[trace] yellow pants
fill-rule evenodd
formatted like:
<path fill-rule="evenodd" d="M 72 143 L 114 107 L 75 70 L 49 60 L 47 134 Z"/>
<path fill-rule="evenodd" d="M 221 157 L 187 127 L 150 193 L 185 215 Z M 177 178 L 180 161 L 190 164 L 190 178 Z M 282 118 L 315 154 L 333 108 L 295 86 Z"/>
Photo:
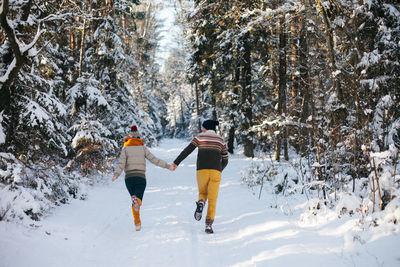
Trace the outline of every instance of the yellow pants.
<path fill-rule="evenodd" d="M 199 196 L 198 200 L 203 200 L 206 202 L 208 199 L 208 206 L 206 218 L 209 219 L 214 220 L 216 208 L 216 203 L 218 195 L 219 187 L 221 179 L 221 172 L 217 170 L 211 169 L 203 169 L 197 171 L 197 180 L 198 186 Z"/>

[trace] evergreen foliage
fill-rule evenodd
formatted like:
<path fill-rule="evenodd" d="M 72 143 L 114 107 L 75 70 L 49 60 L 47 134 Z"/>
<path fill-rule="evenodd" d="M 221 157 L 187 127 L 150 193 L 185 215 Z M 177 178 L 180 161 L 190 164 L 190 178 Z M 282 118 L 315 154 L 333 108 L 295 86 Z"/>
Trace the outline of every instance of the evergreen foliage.
<path fill-rule="evenodd" d="M 1 171 L 0 190 L 39 189 L 30 177 L 39 176 L 50 190 L 58 191 L 63 198 L 77 186 L 70 179 L 78 171 L 86 175 L 107 169 L 109 159 L 115 157 L 130 125 L 137 124 L 148 145 L 154 145 L 161 136 L 185 137 L 199 132 L 201 120 L 219 119 L 221 134 L 225 135 L 230 154 L 240 146 L 246 156 L 253 157 L 260 152 L 273 153 L 275 161 L 288 160 L 292 148 L 301 158 L 307 181 L 321 189 L 325 198 L 334 190 L 345 190 L 346 185 L 351 185 L 350 191 L 356 192 L 356 186 L 367 184 L 370 197 L 376 207 L 383 209 L 397 194 L 400 182 L 396 173 L 399 155 L 400 109 L 400 5 L 395 1 L 296 0 L 292 1 L 231 0 L 179 2 L 185 13 L 178 19 L 187 40 L 178 39 L 179 46 L 173 49 L 162 70 L 155 58 L 160 34 L 155 15 L 157 7 L 150 1 L 63 1 L 3 0 L 0 9 L 0 55 L 0 163 Z M 40 214 L 40 209 L 32 209 L 28 214 Z M 0 218 L 6 218 L 4 206 Z M 387 182 L 390 175 L 394 178 L 391 183 Z M 53 166 L 57 171 L 49 171 Z"/>
<path fill-rule="evenodd" d="M 390 169 L 395 170 L 398 163 L 398 150 L 394 145 L 399 126 L 400 114 L 399 94 L 400 8 L 398 2 L 373 0 L 367 1 L 316 0 L 282 1 L 194 1 L 194 8 L 187 18 L 188 32 L 187 37 L 193 49 L 189 69 L 189 79 L 194 85 L 199 83 L 203 109 L 212 109 L 212 116 L 222 121 L 222 130 L 227 139 L 229 151 L 233 154 L 235 143 L 243 146 L 245 155 L 253 157 L 253 150 L 273 152 L 275 160 L 288 159 L 290 146 L 308 162 L 313 176 L 309 179 L 321 181 L 325 199 L 327 191 L 343 189 L 344 184 L 350 183 L 354 193 L 357 181 L 369 180 L 371 200 L 382 209 L 393 196 L 393 187 L 399 188 L 398 180 L 392 171 L 393 183 L 379 182 L 379 177 L 385 177 Z"/>
<path fill-rule="evenodd" d="M 30 199 L 40 202 L 43 206 L 28 207 L 23 211 L 13 210 L 10 200 L 1 199 L 0 219 L 23 218 L 23 213 L 37 220 L 45 210 L 61 200 L 65 202 L 70 197 L 79 197 L 80 182 L 92 182 L 91 178 L 77 179 L 80 175 L 89 176 L 94 173 L 111 171 L 110 160 L 117 156 L 124 136 L 132 124 L 137 125 L 148 146 L 154 145 L 164 132 L 166 103 L 161 93 L 164 89 L 157 74 L 159 70 L 154 58 L 157 41 L 157 25 L 154 19 L 155 8 L 150 1 L 57 1 L 7 0 L 2 2 L 0 12 L 1 27 L 0 99 L 0 148 L 1 154 L 0 191 L 12 191 Z"/>

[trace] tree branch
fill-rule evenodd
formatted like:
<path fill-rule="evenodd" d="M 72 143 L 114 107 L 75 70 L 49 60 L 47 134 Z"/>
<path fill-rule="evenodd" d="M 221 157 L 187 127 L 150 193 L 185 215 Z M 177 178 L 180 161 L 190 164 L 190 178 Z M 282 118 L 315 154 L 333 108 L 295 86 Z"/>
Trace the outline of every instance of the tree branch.
<path fill-rule="evenodd" d="M 18 74 L 22 66 L 27 62 L 30 55 L 31 50 L 34 46 L 38 40 L 42 32 L 39 28 L 35 36 L 33 41 L 29 44 L 21 47 L 20 43 L 17 38 L 14 30 L 11 26 L 7 18 L 9 11 L 9 0 L 3 0 L 0 9 L 0 24 L 4 31 L 11 48 L 14 54 L 14 59 L 8 67 L 5 73 L 0 79 L 0 83 L 2 83 L 0 89 L 0 110 L 4 110 L 10 102 L 11 92 L 10 87 L 14 79 Z M 24 8 L 25 16 L 27 12 L 28 13 L 31 6 L 31 1 L 28 1 L 26 10 Z"/>

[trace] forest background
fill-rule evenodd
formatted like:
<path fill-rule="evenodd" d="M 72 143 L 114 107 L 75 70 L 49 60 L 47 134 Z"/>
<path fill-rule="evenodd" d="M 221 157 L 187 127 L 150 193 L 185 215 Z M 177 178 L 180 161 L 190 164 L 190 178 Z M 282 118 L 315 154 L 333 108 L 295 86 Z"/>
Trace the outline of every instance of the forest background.
<path fill-rule="evenodd" d="M 317 191 L 321 201 L 315 206 L 329 205 L 338 192 L 345 192 L 359 199 L 361 212 L 382 210 L 399 196 L 400 178 L 398 167 L 400 143 L 400 4 L 394 0 L 346 0 L 238 1 L 172 1 L 181 33 L 174 35 L 176 44 L 165 59 L 158 59 L 162 23 L 156 17 L 161 4 L 146 0 L 53 0 L 2 0 L 0 10 L 0 159 L 0 220 L 39 220 L 49 208 L 74 198 L 85 198 L 83 184 L 94 183 L 94 175 L 112 170 L 112 162 L 118 154 L 125 134 L 132 124 L 137 124 L 148 146 L 153 146 L 162 137 L 190 137 L 199 132 L 201 120 L 212 118 L 220 121 L 219 133 L 225 137 L 230 154 L 242 151 L 246 157 L 268 158 L 277 165 L 280 161 L 291 162 L 299 176 L 291 181 L 284 175 L 276 183 L 276 194 L 284 193 L 289 184 L 300 193 Z M 277 175 L 272 167 L 264 164 L 245 170 L 243 181 L 250 185 L 262 185 L 265 179 L 272 181 Z"/>

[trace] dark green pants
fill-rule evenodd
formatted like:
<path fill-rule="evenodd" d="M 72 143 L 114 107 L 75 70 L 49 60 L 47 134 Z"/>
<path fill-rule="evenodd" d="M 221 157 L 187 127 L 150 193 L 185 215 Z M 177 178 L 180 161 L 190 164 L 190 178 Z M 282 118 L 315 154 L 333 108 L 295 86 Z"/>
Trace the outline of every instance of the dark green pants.
<path fill-rule="evenodd" d="M 131 196 L 135 195 L 137 197 L 142 200 L 146 186 L 146 179 L 145 179 L 141 177 L 127 177 L 129 178 L 125 178 L 125 181 L 126 187 L 128 191 Z"/>

